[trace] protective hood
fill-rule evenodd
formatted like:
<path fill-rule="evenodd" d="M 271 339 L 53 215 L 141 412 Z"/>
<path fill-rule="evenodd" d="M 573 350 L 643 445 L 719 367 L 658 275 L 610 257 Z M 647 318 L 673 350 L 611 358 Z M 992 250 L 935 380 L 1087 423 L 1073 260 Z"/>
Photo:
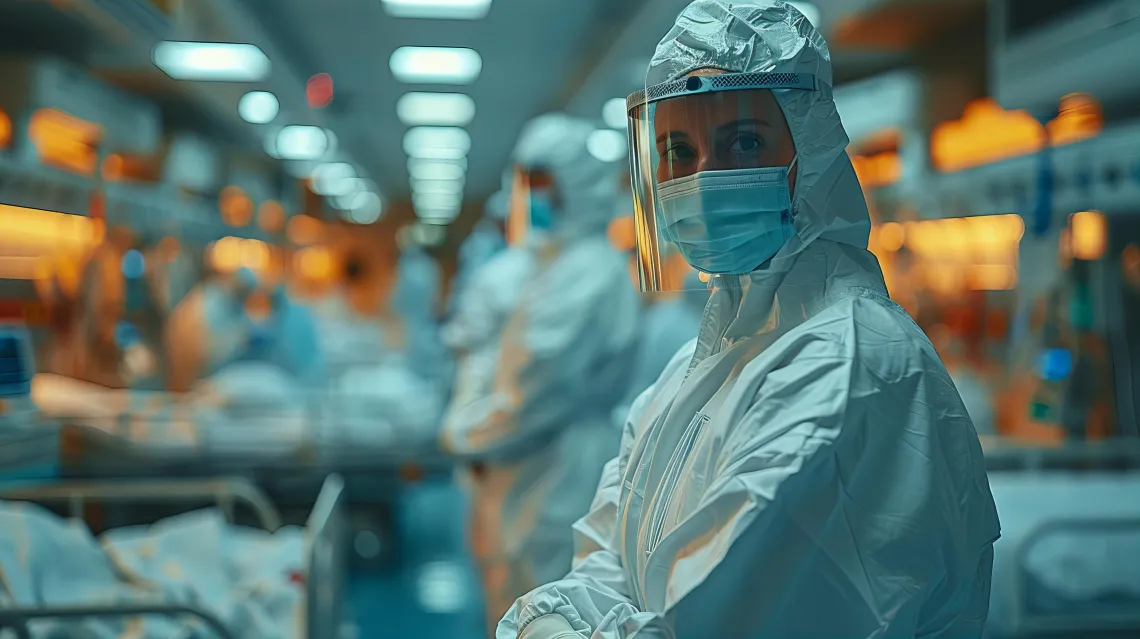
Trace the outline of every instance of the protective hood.
<path fill-rule="evenodd" d="M 793 218 L 795 233 L 768 264 L 747 276 L 713 277 L 714 289 L 730 295 L 709 306 L 709 312 L 723 315 L 714 321 L 723 331 L 723 322 L 744 319 L 732 332 L 741 336 L 761 329 L 770 319 L 780 287 L 809 245 L 818 244 L 813 271 L 834 286 L 833 279 L 841 273 L 866 282 L 883 281 L 875 258 L 866 251 L 871 224 L 864 196 L 846 151 L 848 141 L 833 100 L 830 56 L 825 40 L 796 8 L 778 0 L 753 0 L 745 2 L 724 2 L 720 0 L 696 0 L 683 10 L 654 53 L 646 75 L 646 87 L 680 78 L 698 69 L 712 68 L 734 73 L 761 72 L 814 74 L 818 86 L 814 91 L 772 90 L 785 116 L 797 151 L 798 165 L 793 197 Z M 801 297 L 823 296 L 824 280 L 813 286 L 796 278 L 795 295 Z M 780 291 L 781 303 L 810 304 L 810 300 L 784 299 L 789 291 Z M 817 265 L 821 261 L 832 265 L 833 269 L 821 271 Z"/>
<path fill-rule="evenodd" d="M 601 162 L 590 154 L 587 147 L 588 138 L 595 129 L 589 122 L 558 113 L 536 117 L 524 127 L 514 153 L 514 162 L 524 170 L 546 170 L 554 176 L 561 202 L 555 221 L 554 233 L 559 239 L 570 240 L 604 234 L 617 209 L 618 186 L 614 165 Z"/>
<path fill-rule="evenodd" d="M 508 218 L 510 204 L 509 183 L 507 188 L 496 192 L 488 198 L 484 208 L 484 219 L 488 219 L 494 221 L 504 221 Z"/>

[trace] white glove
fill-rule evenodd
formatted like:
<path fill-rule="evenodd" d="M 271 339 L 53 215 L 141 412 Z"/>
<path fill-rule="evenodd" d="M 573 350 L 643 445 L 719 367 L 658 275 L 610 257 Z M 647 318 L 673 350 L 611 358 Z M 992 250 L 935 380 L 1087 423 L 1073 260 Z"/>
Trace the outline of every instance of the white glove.
<path fill-rule="evenodd" d="M 536 619 L 528 625 L 519 636 L 519 639 L 581 639 L 581 635 L 574 631 L 569 622 L 559 614 L 549 614 Z"/>

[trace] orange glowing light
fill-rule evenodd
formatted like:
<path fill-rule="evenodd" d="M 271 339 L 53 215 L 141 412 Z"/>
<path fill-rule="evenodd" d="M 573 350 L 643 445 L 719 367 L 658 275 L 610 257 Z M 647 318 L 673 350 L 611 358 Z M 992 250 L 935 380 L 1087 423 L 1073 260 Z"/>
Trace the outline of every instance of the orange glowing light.
<path fill-rule="evenodd" d="M 1107 221 L 1104 215 L 1097 211 L 1084 211 L 1073 214 L 1070 219 L 1069 247 L 1074 258 L 1082 260 L 1093 260 L 1100 259 L 1105 253 L 1107 245 Z"/>
<path fill-rule="evenodd" d="M 966 106 L 960 120 L 942 123 L 935 128 L 931 136 L 931 156 L 936 168 L 942 171 L 955 171 L 1035 152 L 1042 147 L 1044 135 L 1040 123 L 1024 110 L 1005 111 L 991 98 L 983 98 L 971 102 Z"/>
<path fill-rule="evenodd" d="M 103 135 L 102 127 L 54 109 L 39 109 L 33 114 L 29 123 L 29 136 L 41 161 L 48 165 L 85 176 L 93 176 L 98 163 L 98 147 Z"/>
<path fill-rule="evenodd" d="M 617 250 L 622 252 L 634 250 L 636 244 L 635 225 L 633 216 L 615 218 L 609 225 L 607 233 L 612 246 Z"/>
<path fill-rule="evenodd" d="M 274 233 L 278 233 L 284 228 L 286 215 L 284 208 L 280 203 L 274 200 L 267 200 L 258 207 L 258 223 L 259 227 L 267 232 Z"/>
<path fill-rule="evenodd" d="M 299 246 L 303 246 L 318 243 L 324 239 L 324 227 L 320 220 L 310 216 L 304 215 L 298 215 L 290 219 L 286 227 L 286 235 L 290 242 Z"/>
<path fill-rule="evenodd" d="M 334 93 L 333 81 L 330 75 L 326 73 L 319 73 L 312 76 L 308 81 L 306 85 L 306 97 L 308 105 L 314 109 L 321 109 L 326 107 L 331 103 Z"/>
<path fill-rule="evenodd" d="M 0 148 L 6 148 L 11 141 L 13 132 L 11 119 L 4 111 L 0 110 Z"/>
<path fill-rule="evenodd" d="M 332 278 L 334 274 L 334 261 L 329 251 L 323 247 L 309 247 L 297 252 L 294 257 L 294 270 L 304 277 L 313 280 L 327 280 Z"/>
<path fill-rule="evenodd" d="M 43 274 L 44 259 L 54 256 L 85 255 L 95 246 L 99 237 L 94 220 L 85 217 L 50 211 L 5 205 L 0 205 L 0 228 L 5 229 L 0 235 L 0 279 L 34 279 Z"/>
<path fill-rule="evenodd" d="M 1103 118 L 1099 104 L 1087 94 L 1071 94 L 1061 101 L 1058 116 L 1043 126 L 1025 110 L 1004 110 L 991 98 L 982 98 L 967 104 L 961 119 L 940 124 L 932 131 L 930 144 L 932 161 L 937 169 L 944 172 L 961 170 L 1039 151 L 1047 141 L 1051 146 L 1060 146 L 1092 137 L 1103 129 Z"/>
<path fill-rule="evenodd" d="M 106 157 L 103 162 L 101 168 L 101 173 L 104 180 L 115 182 L 123 180 L 124 174 L 124 167 L 125 163 L 123 157 L 117 154 L 111 154 Z"/>
<path fill-rule="evenodd" d="M 885 152 L 867 156 L 853 156 L 851 160 L 861 185 L 865 188 L 875 188 L 889 185 L 897 182 L 901 175 L 902 167 L 900 158 L 896 152 Z"/>
<path fill-rule="evenodd" d="M 220 193 L 219 205 L 223 221 L 229 226 L 237 228 L 244 227 L 252 221 L 254 213 L 254 203 L 243 190 L 235 186 L 227 186 Z"/>
<path fill-rule="evenodd" d="M 1062 99 L 1058 116 L 1047 124 L 1047 128 L 1051 142 L 1055 146 L 1059 146 L 1090 138 L 1100 133 L 1103 128 L 1104 121 L 1100 106 L 1092 97 L 1085 94 L 1071 94 Z"/>

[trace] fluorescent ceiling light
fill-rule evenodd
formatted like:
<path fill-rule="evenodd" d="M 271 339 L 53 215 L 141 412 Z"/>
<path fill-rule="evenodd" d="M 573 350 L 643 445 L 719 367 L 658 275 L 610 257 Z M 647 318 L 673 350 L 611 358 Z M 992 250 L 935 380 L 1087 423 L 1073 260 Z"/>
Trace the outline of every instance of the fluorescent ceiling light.
<path fill-rule="evenodd" d="M 462 194 L 465 185 L 463 180 L 411 180 L 411 186 L 413 193 L 419 193 Z"/>
<path fill-rule="evenodd" d="M 356 194 L 353 200 L 352 207 L 345 214 L 346 219 L 357 224 L 371 224 L 380 219 L 383 211 L 383 202 L 379 195 L 373 192 L 366 191 Z"/>
<path fill-rule="evenodd" d="M 587 151 L 596 159 L 604 163 L 616 162 L 627 155 L 627 144 L 625 135 L 620 131 L 609 129 L 604 129 L 592 132 L 587 140 Z"/>
<path fill-rule="evenodd" d="M 417 223 L 412 228 L 412 238 L 418 243 L 427 246 L 435 246 L 441 244 L 446 237 L 446 227 L 437 224 L 425 223 Z"/>
<path fill-rule="evenodd" d="M 356 178 L 356 170 L 351 164 L 342 162 L 320 164 L 311 174 L 312 186 L 315 193 L 325 196 L 336 196 L 343 195 L 349 192 L 346 188 L 349 180 Z"/>
<path fill-rule="evenodd" d="M 388 14 L 394 17 L 407 18 L 475 20 L 484 18 L 489 12 L 493 0 L 382 0 L 383 7 Z"/>
<path fill-rule="evenodd" d="M 318 160 L 324 157 L 330 149 L 330 139 L 326 131 L 320 127 L 303 125 L 290 125 L 282 128 L 277 134 L 275 140 L 275 152 L 278 157 L 289 160 Z"/>
<path fill-rule="evenodd" d="M 821 16 L 819 8 L 815 5 L 809 2 L 793 2 L 786 3 L 800 11 L 808 21 L 811 24 L 818 29 L 820 26 L 820 20 Z"/>
<path fill-rule="evenodd" d="M 458 215 L 458 209 L 448 210 L 426 210 L 416 209 L 416 216 L 420 221 L 428 224 L 441 225 L 445 225 L 454 221 Z"/>
<path fill-rule="evenodd" d="M 418 209 L 457 209 L 461 207 L 462 201 L 462 194 L 452 193 L 414 193 L 412 197 L 414 207 Z"/>
<path fill-rule="evenodd" d="M 481 73 L 482 63 L 480 55 L 472 49 L 431 47 L 400 47 L 390 57 L 390 68 L 397 81 L 406 83 L 469 84 L 475 81 Z"/>
<path fill-rule="evenodd" d="M 409 175 L 414 180 L 460 180 L 464 179 L 465 171 L 461 165 L 450 162 L 418 162 L 420 163 L 409 163 Z"/>
<path fill-rule="evenodd" d="M 397 102 L 397 115 L 401 122 L 408 126 L 425 125 L 450 126 L 465 126 L 471 123 L 476 113 L 475 102 L 469 95 L 458 93 L 439 93 L 414 92 L 403 95 Z"/>
<path fill-rule="evenodd" d="M 251 82 L 262 81 L 268 77 L 271 67 L 270 61 L 259 48 L 251 44 L 236 44 L 164 41 L 157 44 L 152 52 L 152 62 L 170 77 L 177 80 L 206 81 Z"/>
<path fill-rule="evenodd" d="M 239 100 L 238 111 L 241 118 L 247 122 L 254 124 L 267 124 L 273 121 L 279 113 L 279 102 L 273 93 L 263 91 L 252 91 L 247 93 Z"/>
<path fill-rule="evenodd" d="M 362 178 L 352 178 L 343 181 L 340 185 L 339 194 L 332 196 L 334 206 L 339 209 L 344 210 L 351 210 L 354 204 L 356 196 L 362 192 L 368 191 L 375 192 L 377 187 L 375 183 L 370 180 Z"/>
<path fill-rule="evenodd" d="M 470 150 L 471 142 L 469 134 L 463 128 L 445 127 L 416 127 L 408 130 L 403 139 L 403 149 L 410 158 L 433 159 L 458 160 L 464 159 Z"/>
<path fill-rule="evenodd" d="M 603 120 L 607 127 L 619 130 L 628 128 L 628 119 L 626 107 L 626 100 L 623 98 L 614 98 L 607 101 L 603 108 Z"/>
<path fill-rule="evenodd" d="M 415 170 L 414 167 L 424 164 L 433 164 L 441 162 L 448 162 L 459 166 L 465 171 L 468 167 L 468 162 L 465 156 L 456 160 L 440 160 L 419 158 L 415 157 L 409 158 L 407 165 L 409 173 Z"/>

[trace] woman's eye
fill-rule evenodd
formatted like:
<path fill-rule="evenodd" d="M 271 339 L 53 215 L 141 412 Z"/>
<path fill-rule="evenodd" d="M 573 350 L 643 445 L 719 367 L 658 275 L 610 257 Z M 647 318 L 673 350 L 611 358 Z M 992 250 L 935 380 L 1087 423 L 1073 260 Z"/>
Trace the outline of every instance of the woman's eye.
<path fill-rule="evenodd" d="M 695 159 L 696 154 L 690 145 L 683 144 L 674 144 L 665 151 L 664 157 L 672 162 L 690 162 Z"/>
<path fill-rule="evenodd" d="M 730 144 L 730 150 L 734 153 L 753 153 L 759 150 L 763 145 L 762 139 L 756 135 L 744 133 L 736 136 Z"/>

